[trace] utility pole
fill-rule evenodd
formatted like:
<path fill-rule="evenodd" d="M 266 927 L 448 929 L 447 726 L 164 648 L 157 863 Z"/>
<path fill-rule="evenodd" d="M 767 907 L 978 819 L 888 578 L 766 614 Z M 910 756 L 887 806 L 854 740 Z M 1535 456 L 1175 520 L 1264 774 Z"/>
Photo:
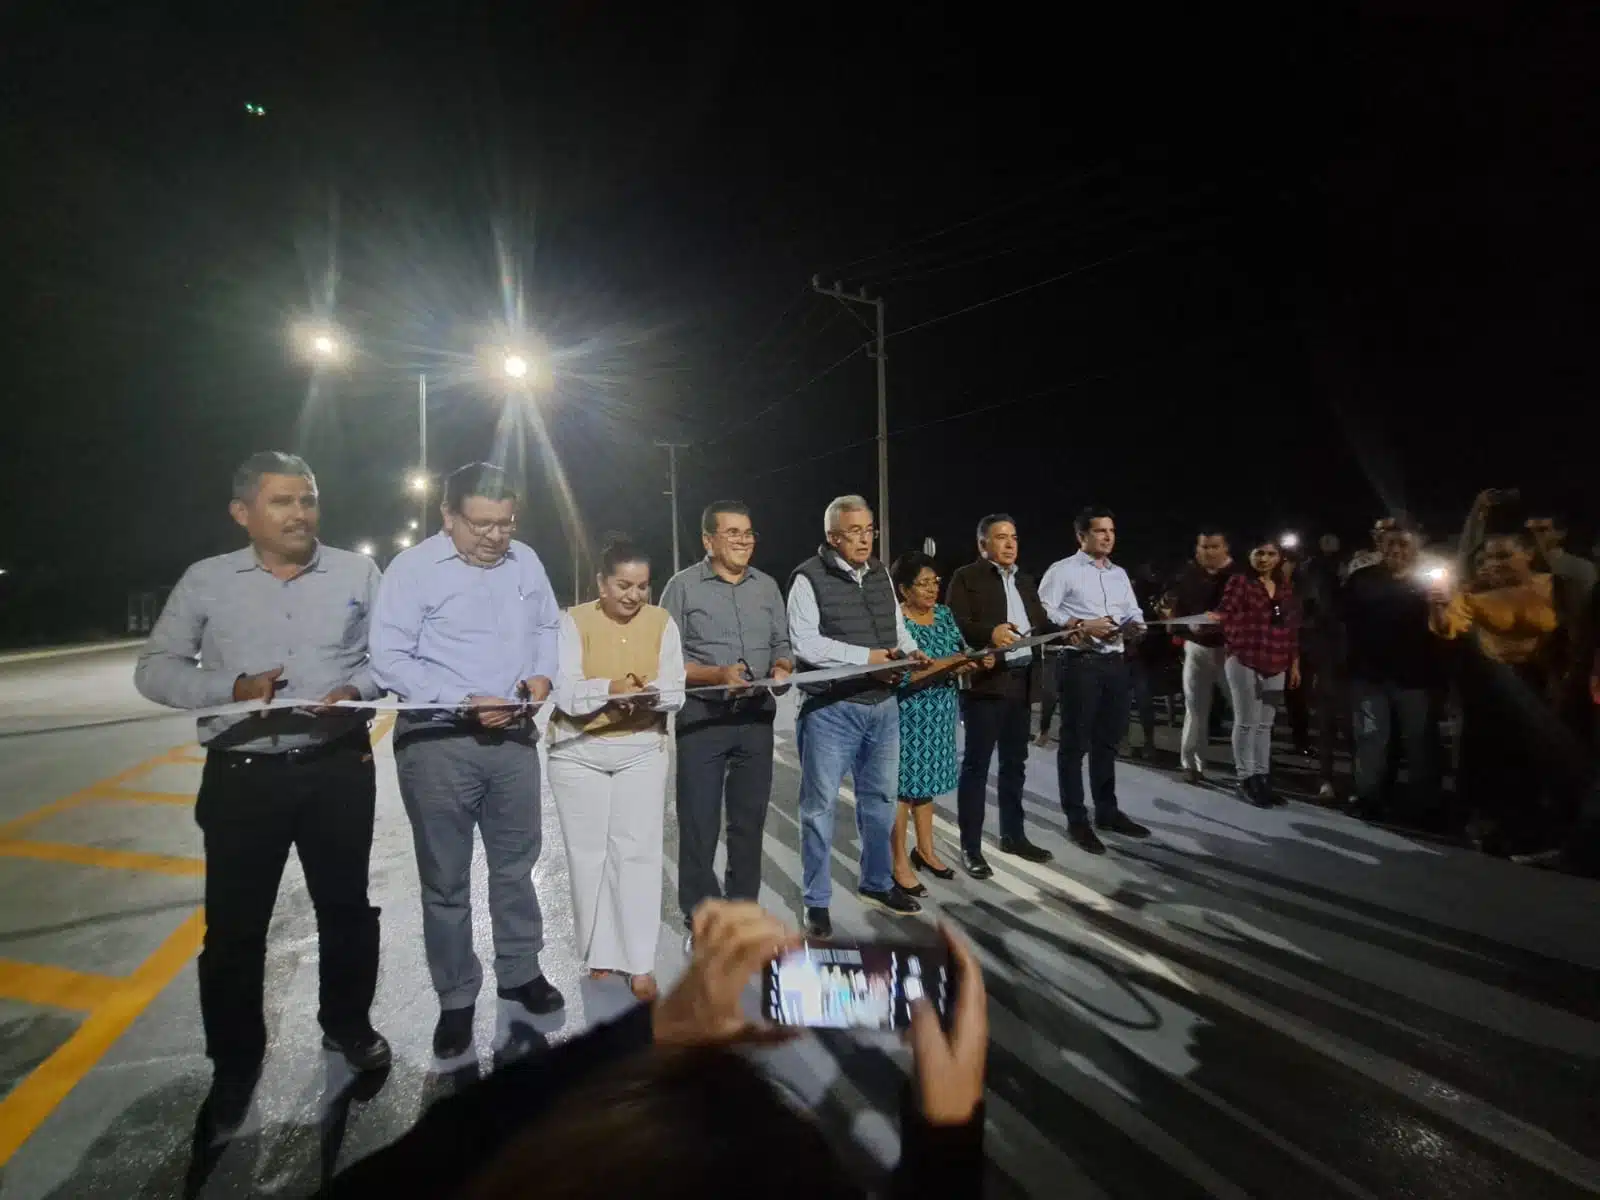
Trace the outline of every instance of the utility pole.
<path fill-rule="evenodd" d="M 875 311 L 875 325 L 866 327 L 875 336 L 875 348 L 869 355 L 877 361 L 877 437 L 878 498 L 875 519 L 878 532 L 878 557 L 887 562 L 890 558 L 890 534 L 887 425 L 887 406 L 885 310 L 883 298 L 869 298 L 864 287 L 854 294 L 844 291 L 842 283 L 836 281 L 831 288 L 823 285 L 818 276 L 812 276 L 812 288 L 816 293 L 834 298 L 860 319 L 851 305 L 871 306 Z"/>
<path fill-rule="evenodd" d="M 674 575 L 680 570 L 680 536 L 678 498 L 677 451 L 689 448 L 687 443 L 657 442 L 655 446 L 667 449 L 669 457 L 669 490 L 665 493 L 670 499 L 670 513 L 672 525 L 672 558 Z"/>

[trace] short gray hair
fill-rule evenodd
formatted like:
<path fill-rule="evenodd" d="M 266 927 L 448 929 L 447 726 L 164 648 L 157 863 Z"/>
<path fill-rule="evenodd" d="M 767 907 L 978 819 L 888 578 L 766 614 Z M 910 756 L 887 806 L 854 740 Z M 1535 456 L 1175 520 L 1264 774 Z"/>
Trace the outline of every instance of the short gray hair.
<path fill-rule="evenodd" d="M 309 465 L 299 456 L 277 451 L 260 451 L 251 455 L 234 472 L 232 484 L 232 498 L 247 504 L 252 503 L 258 493 L 263 475 L 299 476 L 307 479 L 315 489 L 315 477 Z"/>
<path fill-rule="evenodd" d="M 852 511 L 872 511 L 869 501 L 859 495 L 851 494 L 837 497 L 829 503 L 825 511 L 824 526 L 825 534 L 836 531 L 837 520 L 845 513 Z"/>

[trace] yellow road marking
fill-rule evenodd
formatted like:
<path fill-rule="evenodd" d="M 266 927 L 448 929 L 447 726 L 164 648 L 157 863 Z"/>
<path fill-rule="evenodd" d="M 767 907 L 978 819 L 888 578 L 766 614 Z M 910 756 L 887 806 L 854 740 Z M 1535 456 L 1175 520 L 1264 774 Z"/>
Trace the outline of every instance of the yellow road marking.
<path fill-rule="evenodd" d="M 147 791 L 115 787 L 89 788 L 85 794 L 86 799 L 96 801 L 123 801 L 135 803 L 168 804 L 190 806 L 195 802 L 196 794 L 192 792 Z"/>
<path fill-rule="evenodd" d="M 180 751 L 180 747 L 144 761 L 95 783 L 79 791 L 58 799 L 0 825 L 0 841 L 12 839 L 19 833 L 59 813 L 75 808 L 105 789 L 113 788 L 150 771 L 156 767 L 172 761 L 172 756 Z"/>
<path fill-rule="evenodd" d="M 124 985 L 124 980 L 110 976 L 82 973 L 58 967 L 39 965 L 0 958 L 0 997 L 32 1004 L 82 1010 L 91 1010 L 107 1000 Z"/>
<path fill-rule="evenodd" d="M 204 930 L 203 909 L 196 909 L 138 969 L 117 984 L 116 990 L 92 1010 L 69 1039 L 10 1092 L 0 1103 L 0 1166 L 4 1165 L 186 964 L 201 946 Z"/>
<path fill-rule="evenodd" d="M 112 869 L 145 871 L 180 876 L 203 876 L 205 871 L 204 859 L 109 849 L 74 844 L 16 840 L 0 840 L 0 857 L 22 858 Z"/>

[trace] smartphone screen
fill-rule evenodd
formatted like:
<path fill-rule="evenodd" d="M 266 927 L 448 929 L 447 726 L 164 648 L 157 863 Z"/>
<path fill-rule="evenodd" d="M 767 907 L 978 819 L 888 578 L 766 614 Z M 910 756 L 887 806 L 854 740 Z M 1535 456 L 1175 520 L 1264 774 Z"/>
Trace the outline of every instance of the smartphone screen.
<path fill-rule="evenodd" d="M 912 1002 L 923 997 L 931 1002 L 942 1024 L 948 1026 L 953 988 L 948 950 L 943 945 L 833 942 L 807 945 L 769 963 L 764 972 L 763 1007 L 766 1018 L 777 1025 L 891 1031 L 909 1028 Z"/>

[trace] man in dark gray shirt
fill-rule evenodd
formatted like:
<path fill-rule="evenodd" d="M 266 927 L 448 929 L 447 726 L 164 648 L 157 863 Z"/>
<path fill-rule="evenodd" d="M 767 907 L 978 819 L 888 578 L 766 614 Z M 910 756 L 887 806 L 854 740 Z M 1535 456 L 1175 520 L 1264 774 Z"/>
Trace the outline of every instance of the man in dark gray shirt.
<path fill-rule="evenodd" d="M 367 630 L 380 575 L 372 559 L 318 542 L 318 495 L 312 471 L 303 460 L 277 451 L 252 455 L 235 473 L 230 514 L 249 533 L 250 547 L 192 564 L 173 590 L 135 668 L 137 690 L 155 702 L 189 710 L 283 697 L 307 699 L 308 706 L 200 717 L 198 738 L 208 751 L 194 813 L 204 836 L 206 934 L 198 966 L 202 1019 L 216 1077 L 204 1111 L 207 1135 L 215 1140 L 235 1130 L 246 1115 L 266 1050 L 263 992 L 267 931 L 290 846 L 297 850 L 318 920 L 321 1023 L 325 1048 L 342 1054 L 357 1071 L 381 1070 L 391 1062 L 390 1047 L 369 1023 L 378 970 L 378 910 L 368 903 L 368 873 L 374 821 L 375 773 L 364 712 L 328 706 L 382 695 L 367 667 Z"/>
<path fill-rule="evenodd" d="M 734 688 L 723 697 L 689 696 L 676 718 L 677 752 L 676 803 L 679 827 L 679 904 L 687 926 L 701 901 L 710 898 L 757 901 L 759 894 L 763 831 L 772 780 L 775 701 L 770 691 L 741 695 L 737 689 L 754 679 L 788 676 L 793 666 L 784 601 L 774 579 L 750 565 L 756 540 L 747 506 L 727 500 L 706 507 L 701 523 L 706 558 L 672 577 L 660 600 L 680 630 L 689 687 L 724 685 Z M 727 818 L 727 862 L 724 889 L 719 892 L 713 862 L 725 802 Z"/>

